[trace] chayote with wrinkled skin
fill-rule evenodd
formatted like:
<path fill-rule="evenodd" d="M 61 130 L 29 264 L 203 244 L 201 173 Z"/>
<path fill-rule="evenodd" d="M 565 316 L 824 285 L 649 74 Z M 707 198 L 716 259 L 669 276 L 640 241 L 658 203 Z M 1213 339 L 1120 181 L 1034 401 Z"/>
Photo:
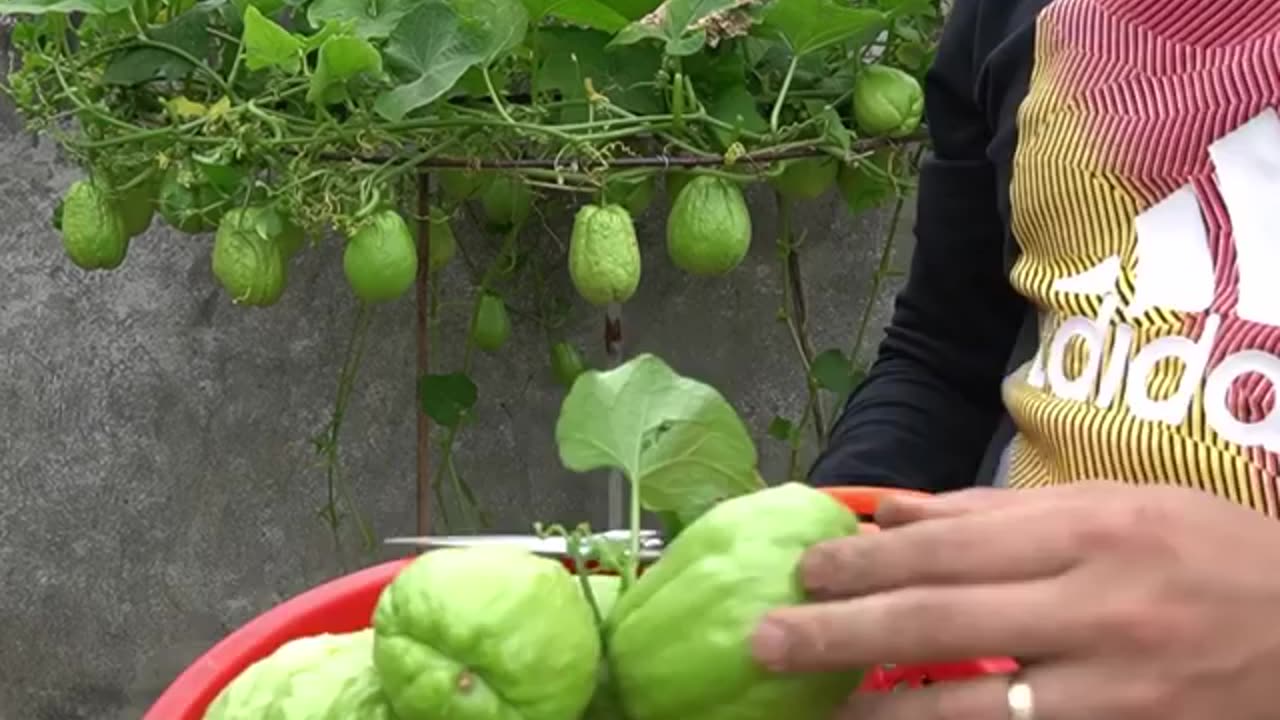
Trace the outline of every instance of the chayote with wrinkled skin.
<path fill-rule="evenodd" d="M 696 276 L 721 276 L 735 269 L 745 258 L 750 246 L 752 230 L 751 217 L 741 188 L 731 181 L 708 175 L 697 175 L 676 196 L 667 222 L 667 249 L 672 262 L 681 270 Z"/>
<path fill-rule="evenodd" d="M 105 188 L 92 180 L 81 180 L 72 184 L 62 202 L 59 224 L 61 231 L 64 249 L 74 264 L 85 270 L 110 270 L 119 267 L 123 262 L 128 251 L 129 241 L 124 219 L 110 200 Z"/>
<path fill-rule="evenodd" d="M 795 570 L 805 549 L 819 542 L 857 532 L 857 518 L 843 504 L 820 491 L 794 482 L 723 501 L 693 522 L 665 549 L 663 556 L 619 599 L 606 624 L 611 681 L 629 720 L 828 720 L 861 682 L 862 672 L 777 675 L 756 664 L 750 652 L 750 637 L 759 620 L 772 609 L 805 601 Z"/>
<path fill-rule="evenodd" d="M 880 65 L 870 65 L 861 69 L 855 83 L 852 95 L 854 121 L 858 129 L 867 136 L 878 137 L 900 138 L 914 133 L 920 126 L 924 112 L 924 93 L 919 81 L 913 76 L 897 68 Z"/>
<path fill-rule="evenodd" d="M 284 292 L 287 276 L 285 255 L 277 236 L 273 237 L 266 234 L 263 226 L 258 223 L 260 210 L 236 208 L 227 212 L 219 221 L 211 257 L 212 272 L 219 283 L 236 304 L 252 306 L 269 306 L 278 301 Z"/>
<path fill-rule="evenodd" d="M 626 302 L 635 294 L 641 277 L 641 255 L 631 215 L 622 205 L 610 204 L 605 206 L 585 205 L 577 212 L 569 246 L 569 268 L 571 280 L 580 295 L 590 303 L 597 306 Z"/>
<path fill-rule="evenodd" d="M 432 551 L 413 561 L 383 592 L 374 615 L 374 662 L 391 705 L 401 720 L 578 720 L 589 703 L 596 686 L 601 647 L 599 630 L 577 580 L 559 563 L 515 548 L 486 546 Z"/>
<path fill-rule="evenodd" d="M 372 663 L 373 630 L 364 630 L 355 633 L 317 635 L 292 640 L 242 672 L 222 690 L 206 711 L 203 720 L 342 720 L 395 720 L 386 714 L 378 714 L 376 701 L 367 700 L 356 691 L 354 697 L 345 686 L 352 684 L 361 687 L 378 686 Z M 335 701 L 338 694 L 361 701 L 340 705 Z M 352 709 L 366 708 L 370 711 L 360 715 Z"/>

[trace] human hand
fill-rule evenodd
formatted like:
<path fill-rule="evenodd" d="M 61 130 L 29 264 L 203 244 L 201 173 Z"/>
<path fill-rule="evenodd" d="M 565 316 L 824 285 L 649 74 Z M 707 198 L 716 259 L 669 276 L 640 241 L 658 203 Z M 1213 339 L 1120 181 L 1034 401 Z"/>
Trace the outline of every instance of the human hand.
<path fill-rule="evenodd" d="M 876 519 L 883 531 L 828 542 L 812 548 L 801 561 L 800 576 L 815 603 L 776 611 L 764 618 L 753 641 L 757 660 L 778 672 L 819 671 L 876 665 L 939 662 L 987 657 L 1017 657 L 1023 668 L 1020 678 L 1034 693 L 1034 720 L 1265 720 L 1280 715 L 1280 522 L 1202 492 L 1175 488 L 1090 482 L 1037 490 L 973 490 L 926 498 L 886 498 Z M 1009 720 L 1008 678 L 995 676 L 895 693 L 855 695 L 839 720 Z"/>

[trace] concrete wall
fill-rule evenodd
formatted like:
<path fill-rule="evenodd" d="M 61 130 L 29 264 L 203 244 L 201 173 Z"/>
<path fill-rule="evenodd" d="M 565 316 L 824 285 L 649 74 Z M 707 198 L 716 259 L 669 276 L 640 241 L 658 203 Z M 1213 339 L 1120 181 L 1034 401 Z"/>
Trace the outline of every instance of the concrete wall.
<path fill-rule="evenodd" d="M 326 424 L 352 312 L 336 244 L 296 259 L 287 296 L 276 308 L 255 311 L 233 307 L 210 277 L 207 240 L 179 236 L 159 226 L 133 243 L 128 263 L 115 273 L 87 274 L 69 265 L 47 220 L 57 197 L 77 175 L 49 146 L 21 133 L 11 110 L 0 110 L 0 494 L 0 720 L 135 720 L 183 666 L 219 638 L 269 606 L 374 557 L 339 560 L 328 529 L 313 515 L 325 492 L 308 440 Z M 797 414 L 802 402 L 802 375 L 783 327 L 774 320 L 781 290 L 773 240 L 776 222 L 771 196 L 757 191 L 752 198 L 757 233 L 750 258 L 731 278 L 693 283 L 669 267 L 661 243 L 665 196 L 638 223 L 645 242 L 643 287 L 626 309 L 627 350 L 658 352 L 683 373 L 715 383 L 740 410 L 758 435 L 767 476 L 781 474 L 786 453 L 763 433 L 775 413 Z M 601 480 L 571 476 L 558 465 L 551 433 L 561 395 L 547 377 L 542 339 L 529 325 L 518 324 L 513 343 L 499 355 L 481 357 L 476 372 L 483 394 L 479 421 L 458 445 L 458 460 L 502 529 L 524 531 L 534 519 L 603 524 L 605 493 Z M 408 299 L 379 310 L 343 440 L 347 469 L 379 536 L 413 532 L 415 405 L 413 306 Z M 878 216 L 852 223 L 835 197 L 804 206 L 805 260 L 817 348 L 848 345 L 863 305 L 885 219 Z M 579 303 L 569 333 L 599 361 L 600 316 Z M 883 322 L 892 285 L 876 299 L 875 328 Z M 551 217 L 552 230 L 567 238 L 569 215 L 563 211 Z M 464 290 L 459 266 L 447 278 L 453 298 Z M 455 308 L 445 336 L 457 338 L 462 326 Z M 474 233 L 460 227 L 462 242 L 475 241 Z M 567 292 L 563 270 L 553 280 Z M 446 347 L 444 368 L 457 359 Z"/>

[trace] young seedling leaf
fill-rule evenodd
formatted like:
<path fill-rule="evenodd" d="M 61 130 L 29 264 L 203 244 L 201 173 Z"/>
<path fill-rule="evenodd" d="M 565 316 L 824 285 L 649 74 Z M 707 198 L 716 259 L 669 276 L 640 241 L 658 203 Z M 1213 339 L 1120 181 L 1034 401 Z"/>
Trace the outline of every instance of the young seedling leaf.
<path fill-rule="evenodd" d="M 761 488 L 763 484 L 756 471 L 757 453 L 747 429 L 731 405 L 713 387 L 679 375 L 659 358 L 645 353 L 612 370 L 584 372 L 567 395 L 556 426 L 556 438 L 562 463 L 576 473 L 605 468 L 621 469 L 637 491 L 642 505 L 650 510 L 684 512 Z"/>

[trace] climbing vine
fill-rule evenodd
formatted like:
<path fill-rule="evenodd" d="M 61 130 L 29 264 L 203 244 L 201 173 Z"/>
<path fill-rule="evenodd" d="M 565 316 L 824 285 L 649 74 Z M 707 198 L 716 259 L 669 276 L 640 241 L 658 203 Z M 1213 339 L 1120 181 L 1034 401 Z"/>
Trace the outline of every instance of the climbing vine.
<path fill-rule="evenodd" d="M 852 214 L 895 205 L 868 303 L 892 272 L 892 244 L 903 196 L 909 195 L 922 134 L 922 74 L 930 63 L 943 12 L 935 0 L 181 0 L 0 0 L 0 13 L 16 17 L 7 86 L 29 128 L 54 140 L 85 173 L 65 194 L 52 221 L 72 262 L 87 270 L 110 270 L 127 261 L 130 240 L 158 222 L 192 235 L 209 235 L 211 269 L 232 303 L 271 306 L 286 292 L 291 258 L 326 242 L 339 242 L 357 316 L 330 423 L 314 440 L 326 477 L 325 519 L 333 526 L 355 510 L 337 452 L 342 421 L 363 353 L 369 313 L 418 289 L 432 343 L 464 342 L 458 367 L 425 367 L 417 384 L 423 413 L 434 423 L 435 501 L 451 527 L 477 527 L 488 520 L 455 461 L 453 449 L 484 391 L 472 377 L 476 356 L 502 349 L 515 322 L 535 322 L 546 342 L 551 376 L 568 386 L 585 365 L 582 350 L 564 341 L 561 328 L 575 302 L 600 307 L 606 319 L 606 352 L 615 362 L 622 346 L 620 312 L 642 277 L 632 217 L 648 208 L 662 180 L 672 204 L 665 237 L 670 262 L 691 277 L 728 275 L 742 261 L 752 237 L 743 188 L 763 182 L 773 189 L 779 208 L 779 316 L 805 370 L 807 402 L 801 414 L 775 419 L 767 433 L 790 445 L 793 477 L 805 441 L 825 442 L 842 400 L 856 387 L 869 316 L 864 314 L 848 349 L 813 348 L 792 205 L 837 190 Z M 435 275 L 459 261 L 472 285 L 465 338 L 440 339 L 442 300 Z M 572 237 L 534 248 L 526 236 L 548 234 L 547 211 L 577 205 Z M 451 225 L 466 214 L 487 231 L 490 242 L 458 243 Z M 579 298 L 555 294 L 553 276 L 567 270 Z"/>

